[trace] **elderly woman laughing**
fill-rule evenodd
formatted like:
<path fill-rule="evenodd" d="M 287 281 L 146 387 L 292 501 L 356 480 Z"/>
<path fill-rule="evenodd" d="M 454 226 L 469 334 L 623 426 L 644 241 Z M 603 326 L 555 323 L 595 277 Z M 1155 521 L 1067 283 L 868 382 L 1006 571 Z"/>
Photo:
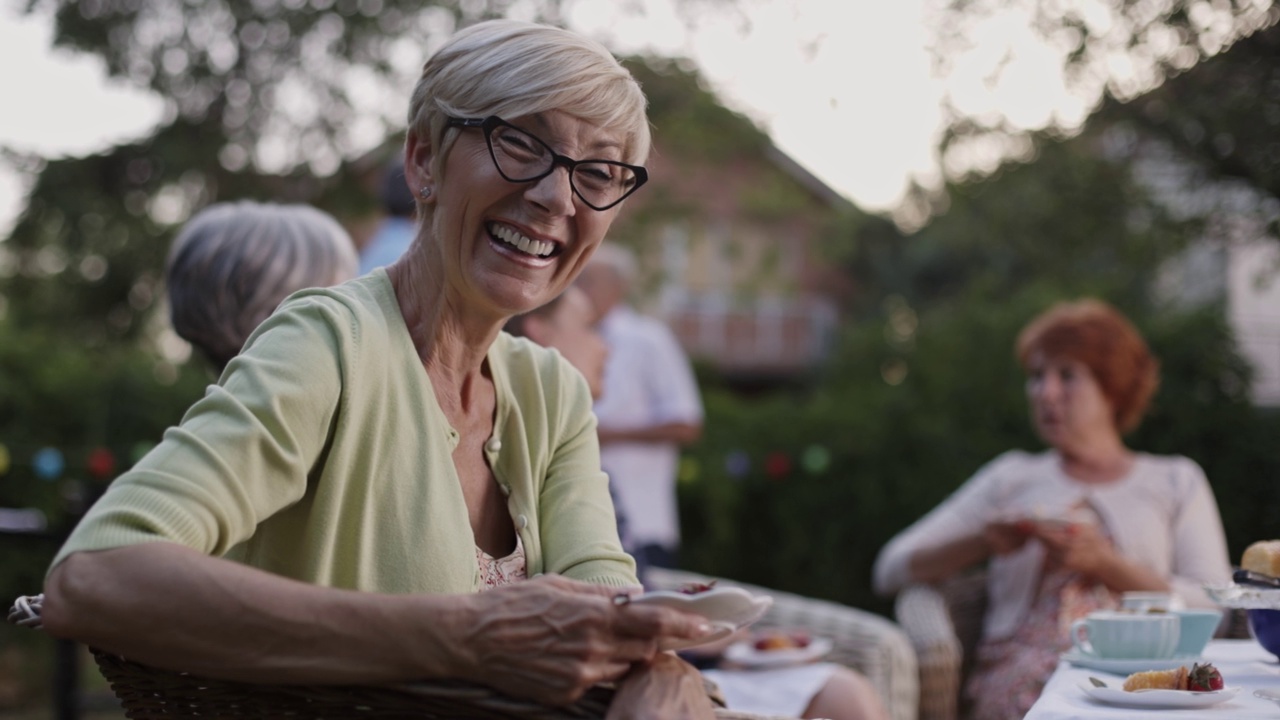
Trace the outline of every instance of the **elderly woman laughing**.
<path fill-rule="evenodd" d="M 500 332 L 507 319 L 556 298 L 569 286 L 602 239 L 628 196 L 643 185 L 650 141 L 643 94 L 629 73 L 601 46 L 559 28 L 493 20 L 464 29 L 428 60 L 411 98 L 404 173 L 418 201 L 419 228 L 412 246 L 397 263 L 338 286 L 296 293 L 257 329 L 223 375 L 158 447 L 114 484 L 63 546 L 46 581 L 46 628 L 150 664 L 216 677 L 275 682 L 379 683 L 429 677 L 464 677 L 549 703 L 569 703 L 598 681 L 621 681 L 612 717 L 707 717 L 712 711 L 696 671 L 657 647 L 663 638 L 699 638 L 710 631 L 700 618 L 668 609 L 611 602 L 617 592 L 637 586 L 633 561 L 621 550 L 599 454 L 587 382 L 558 355 Z"/>

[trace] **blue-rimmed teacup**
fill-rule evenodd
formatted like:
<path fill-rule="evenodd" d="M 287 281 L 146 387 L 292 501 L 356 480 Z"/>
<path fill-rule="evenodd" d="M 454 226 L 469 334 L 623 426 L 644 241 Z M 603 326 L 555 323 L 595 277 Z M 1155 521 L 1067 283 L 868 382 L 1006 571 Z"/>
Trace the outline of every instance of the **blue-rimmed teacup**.
<path fill-rule="evenodd" d="M 1135 613 L 1112 611 L 1099 611 L 1073 623 L 1071 630 L 1072 641 L 1078 651 L 1089 656 L 1104 659 L 1161 659 L 1173 657 L 1177 651 L 1180 637 L 1181 621 L 1177 615 L 1166 613 Z"/>
<path fill-rule="evenodd" d="M 1223 615 L 1222 610 L 1212 609 L 1183 609 L 1170 612 L 1180 619 L 1180 635 L 1176 654 L 1181 656 L 1200 657 L 1221 622 Z"/>

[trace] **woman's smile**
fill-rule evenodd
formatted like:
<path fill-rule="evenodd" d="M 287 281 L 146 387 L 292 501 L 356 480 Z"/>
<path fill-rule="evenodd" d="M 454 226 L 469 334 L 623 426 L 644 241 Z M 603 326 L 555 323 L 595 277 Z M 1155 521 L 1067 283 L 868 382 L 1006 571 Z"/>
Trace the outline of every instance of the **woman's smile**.
<path fill-rule="evenodd" d="M 500 250 L 507 252 L 514 252 L 517 257 L 523 256 L 535 260 L 546 260 L 560 253 L 563 246 L 552 240 L 534 238 L 517 228 L 507 224 L 497 222 L 493 222 L 488 225 L 490 239 L 498 244 Z"/>

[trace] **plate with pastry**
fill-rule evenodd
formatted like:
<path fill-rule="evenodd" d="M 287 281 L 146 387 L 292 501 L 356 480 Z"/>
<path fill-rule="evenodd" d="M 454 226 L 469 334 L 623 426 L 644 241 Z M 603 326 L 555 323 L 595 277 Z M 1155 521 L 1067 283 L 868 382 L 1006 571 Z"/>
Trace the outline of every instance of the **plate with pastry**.
<path fill-rule="evenodd" d="M 690 583 L 675 591 L 652 591 L 633 596 L 619 595 L 616 601 L 620 604 L 648 604 L 664 606 L 699 615 L 707 619 L 716 630 L 710 635 L 694 640 L 666 641 L 659 644 L 662 650 L 679 650 L 719 640 L 739 629 L 747 626 L 759 619 L 772 604 L 772 597 L 765 595 L 755 595 L 742 588 L 729 586 L 717 587 L 712 583 Z"/>
<path fill-rule="evenodd" d="M 1228 701 L 1238 694 L 1240 687 L 1225 687 L 1219 691 L 1199 692 L 1168 690 L 1146 690 L 1131 692 L 1109 687 L 1097 687 L 1088 682 L 1081 682 L 1079 688 L 1091 699 L 1105 704 L 1133 708 L 1160 709 L 1193 708 L 1207 707 Z"/>
<path fill-rule="evenodd" d="M 1211 664 L 1196 664 L 1190 668 L 1183 666 L 1173 669 L 1136 672 L 1128 676 L 1118 688 L 1094 677 L 1080 684 L 1081 690 L 1090 698 L 1107 704 L 1141 708 L 1195 708 L 1212 706 L 1233 698 L 1239 691 L 1240 687 L 1227 687 L 1221 673 Z"/>
<path fill-rule="evenodd" d="M 806 630 L 779 630 L 775 629 L 757 632 L 748 640 L 735 643 L 726 648 L 723 656 L 726 661 L 753 668 L 780 667 L 806 663 L 819 659 L 829 653 L 833 646 L 832 640 L 825 638 L 814 638 Z"/>

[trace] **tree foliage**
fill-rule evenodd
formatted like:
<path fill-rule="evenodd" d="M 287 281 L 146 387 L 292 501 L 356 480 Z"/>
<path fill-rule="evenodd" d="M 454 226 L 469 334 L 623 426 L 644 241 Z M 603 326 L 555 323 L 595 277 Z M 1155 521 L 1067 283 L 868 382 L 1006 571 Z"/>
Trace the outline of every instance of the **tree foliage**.
<path fill-rule="evenodd" d="M 933 51 L 936 67 L 944 75 L 948 75 L 979 39 L 997 41 L 992 35 L 982 34 L 996 18 L 1025 22 L 1037 37 L 1057 52 L 1068 87 L 1100 100 L 1103 92 L 1125 100 L 1155 88 L 1164 78 L 1186 70 L 1230 47 L 1235 41 L 1275 22 L 1279 17 L 1269 0 L 960 0 L 930 0 L 927 15 L 930 19 L 936 41 Z M 1006 70 L 1017 51 L 1010 47 L 1007 54 L 991 62 L 992 81 Z"/>
<path fill-rule="evenodd" d="M 1280 203 L 1280 25 L 1273 25 L 1235 43 L 1229 50 L 1202 62 L 1190 72 L 1181 73 L 1145 95 L 1126 103 L 1109 99 L 1097 115 L 1095 123 L 1128 122 L 1141 132 L 1164 141 L 1186 158 L 1193 159 L 1210 177 L 1244 183 Z"/>
<path fill-rule="evenodd" d="M 1277 93 L 1269 82 L 1274 62 L 1274 41 L 1268 32 L 1247 43 L 1240 40 L 1276 25 L 1280 9 L 1268 0 L 933 0 L 926 14 L 933 30 L 935 70 L 943 78 L 980 77 L 988 87 L 998 86 L 1005 77 L 1027 70 L 1027 51 L 1007 28 L 1029 26 L 1031 36 L 1044 43 L 1056 62 L 1065 88 L 1082 103 L 1083 112 L 1056 111 L 1033 128 L 1015 123 L 1003 111 L 969 112 L 953 93 L 945 104 L 945 129 L 939 150 L 944 171 L 954 178 L 989 172 L 1006 159 L 1027 159 L 1034 145 L 1028 135 L 1041 131 L 1071 136 L 1104 104 L 1119 105 L 1155 91 L 1146 117 L 1172 134 L 1192 138 L 1181 146 L 1186 153 L 1237 175 L 1273 175 L 1276 165 L 1266 117 Z M 927 217 L 945 204 L 945 194 L 919 186 L 909 195 L 903 217 Z M 1195 78 L 1179 82 L 1180 91 L 1157 90 L 1167 79 L 1184 75 Z M 1189 74 L 1185 71 L 1205 65 L 1221 69 Z M 1205 63 L 1231 49 L 1231 59 Z M 1246 100 L 1237 89 L 1253 94 Z"/>
<path fill-rule="evenodd" d="M 1110 143 L 1105 129 L 1064 142 L 1043 136 L 1036 138 L 1036 149 L 1030 161 L 1006 164 L 997 174 L 981 182 L 953 183 L 946 188 L 948 204 L 942 216 L 907 238 L 883 231 L 845 248 L 851 273 L 864 280 L 868 291 L 858 312 L 878 312 L 877 298 L 898 294 L 912 305 L 933 305 L 979 286 L 993 299 L 1012 294 L 1034 278 L 1050 278 L 1060 291 L 1069 294 L 1099 294 L 1136 307 L 1146 303 L 1162 261 L 1174 256 L 1198 235 L 1203 221 L 1175 214 L 1135 172 L 1136 148 Z"/>
<path fill-rule="evenodd" d="M 406 80 L 412 82 L 424 57 L 459 25 L 506 14 L 515 0 L 215 0 L 208 2 L 164 0 L 33 0 L 34 5 L 52 5 L 56 21 L 55 44 L 103 57 L 110 73 L 152 90 L 171 103 L 171 113 L 189 123 L 209 126 L 212 149 L 232 171 L 252 167 L 275 173 L 303 162 L 320 177 L 334 173 L 342 159 L 368 143 L 370 130 L 376 139 L 401 118 L 388 115 L 394 109 L 407 108 Z M 533 4 L 536 18 L 555 18 L 561 0 L 541 0 Z"/>

